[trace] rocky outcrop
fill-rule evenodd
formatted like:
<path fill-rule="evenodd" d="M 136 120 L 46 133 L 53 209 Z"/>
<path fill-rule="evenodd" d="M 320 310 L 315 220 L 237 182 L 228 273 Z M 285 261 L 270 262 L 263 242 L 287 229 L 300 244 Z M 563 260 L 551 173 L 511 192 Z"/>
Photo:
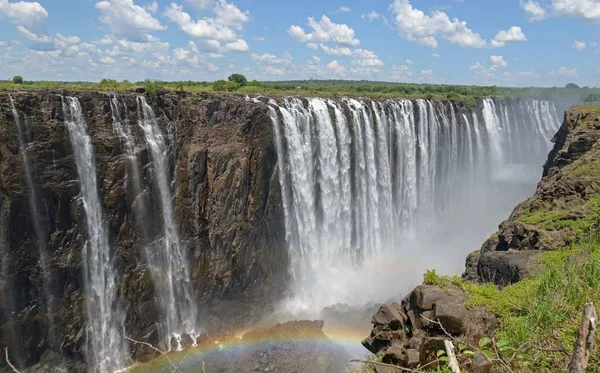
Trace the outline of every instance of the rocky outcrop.
<path fill-rule="evenodd" d="M 542 177 L 533 196 L 516 207 L 508 219 L 500 224 L 497 232 L 486 241 L 479 250 L 468 255 L 463 279 L 475 283 L 493 283 L 501 287 L 514 283 L 534 274 L 541 264 L 538 257 L 541 252 L 566 246 L 580 237 L 594 224 L 588 217 L 594 210 L 596 214 L 599 207 L 590 202 L 600 194 L 600 125 L 595 119 L 600 113 L 598 108 L 574 108 L 566 112 L 562 126 L 553 139 L 554 145 L 545 164 Z M 493 335 L 496 324 L 495 317 L 484 308 L 466 307 L 469 296 L 466 292 L 447 281 L 446 287 L 420 285 L 405 297 L 401 304 L 392 303 L 383 305 L 373 317 L 371 335 L 363 341 L 363 345 L 372 352 L 381 355 L 384 361 L 409 368 L 426 364 L 432 360 L 432 354 L 444 349 L 443 340 L 449 338 L 448 333 L 475 346 L 480 337 Z M 469 371 L 490 372 L 489 360 L 476 356 L 460 367 Z"/>
<path fill-rule="evenodd" d="M 444 339 L 448 338 L 447 333 L 454 336 L 460 337 L 464 340 L 477 340 L 482 337 L 495 326 L 495 318 L 483 309 L 477 308 L 467 310 L 465 303 L 467 299 L 466 295 L 459 287 L 449 284 L 446 288 L 429 285 L 420 285 L 405 297 L 400 304 L 396 303 L 389 303 L 382 305 L 372 318 L 373 328 L 369 337 L 362 341 L 363 346 L 373 353 L 380 354 L 383 358 L 383 362 L 409 367 L 423 366 L 435 361 L 437 351 L 444 349 Z"/>
<path fill-rule="evenodd" d="M 535 257 L 542 251 L 566 246 L 578 238 L 589 225 L 586 215 L 590 198 L 600 193 L 600 176 L 593 165 L 600 154 L 600 132 L 590 108 L 576 108 L 565 113 L 563 124 L 553 139 L 554 145 L 544 166 L 542 178 L 534 195 L 517 206 L 507 220 L 500 224 L 498 232 L 488 239 L 482 246 L 478 253 L 470 255 L 466 264 L 465 279 L 481 282 L 492 282 L 502 286 L 516 282 L 534 273 L 539 264 Z"/>
<path fill-rule="evenodd" d="M 10 346 L 12 360 L 20 366 L 29 366 L 59 353 L 80 362 L 85 355 L 85 328 L 81 250 L 86 240 L 85 217 L 79 196 L 80 188 L 71 145 L 63 116 L 61 95 L 75 96 L 79 99 L 93 144 L 101 198 L 117 271 L 120 293 L 126 312 L 125 330 L 136 339 L 153 342 L 157 340 L 157 323 L 162 319 L 150 276 L 145 264 L 144 246 L 160 238 L 162 220 L 156 217 L 157 193 L 152 178 L 151 161 L 141 129 L 137 125 L 136 94 L 122 94 L 137 147 L 145 191 L 143 197 L 150 211 L 135 215 L 137 203 L 133 200 L 129 164 L 121 140 L 113 130 L 109 94 L 88 92 L 10 92 L 21 117 L 45 243 L 49 278 L 44 278 L 34 230 L 17 130 L 8 95 L 0 95 L 0 346 Z M 276 168 L 277 155 L 272 144 L 271 123 L 266 105 L 232 96 L 166 94 L 150 102 L 168 142 L 175 215 L 191 263 L 193 284 L 196 291 L 205 332 L 242 326 L 253 321 L 266 312 L 281 295 L 287 275 L 285 236 Z M 45 308 L 48 303 L 55 304 L 56 312 L 50 316 Z M 142 349 L 133 351 L 136 358 L 144 358 Z M 49 330 L 49 318 L 53 318 L 56 330 Z M 53 334 L 59 343 L 48 343 Z"/>

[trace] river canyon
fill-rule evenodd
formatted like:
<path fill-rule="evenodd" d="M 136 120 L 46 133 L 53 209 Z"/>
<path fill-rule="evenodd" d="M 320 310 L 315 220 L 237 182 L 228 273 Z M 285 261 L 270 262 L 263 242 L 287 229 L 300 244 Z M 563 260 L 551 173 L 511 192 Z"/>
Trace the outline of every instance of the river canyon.
<path fill-rule="evenodd" d="M 319 318 L 324 308 L 338 304 L 357 306 L 403 295 L 419 283 L 425 269 L 436 267 L 442 272 L 461 273 L 466 254 L 478 248 L 517 203 L 533 193 L 564 109 L 549 101 L 517 99 L 481 99 L 473 110 L 452 102 L 422 99 L 372 100 L 354 98 L 211 96 L 172 93 L 146 97 L 141 93 L 18 91 L 0 94 L 0 346 L 10 346 L 11 360 L 21 368 L 49 365 L 70 372 L 112 373 L 154 354 L 124 337 L 147 341 L 171 352 L 196 345 L 204 335 L 248 327 L 272 314 L 284 319 Z"/>

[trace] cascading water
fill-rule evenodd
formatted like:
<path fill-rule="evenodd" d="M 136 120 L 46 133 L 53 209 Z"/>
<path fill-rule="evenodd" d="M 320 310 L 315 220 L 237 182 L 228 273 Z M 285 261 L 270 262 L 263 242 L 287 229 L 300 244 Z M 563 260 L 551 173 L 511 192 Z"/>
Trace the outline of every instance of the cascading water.
<path fill-rule="evenodd" d="M 197 336 L 196 321 L 196 313 L 186 250 L 180 241 L 178 229 L 173 214 L 172 195 L 169 183 L 169 173 L 166 144 L 152 109 L 147 103 L 144 97 L 137 97 L 139 125 L 143 130 L 153 161 L 154 178 L 159 195 L 162 212 L 163 236 L 155 248 L 146 250 L 147 258 L 153 277 L 160 304 L 165 315 L 164 338 L 167 347 L 171 348 L 171 339 L 175 339 L 178 350 L 182 348 L 181 341 L 181 334 L 186 333 L 192 338 L 194 345 Z"/>
<path fill-rule="evenodd" d="M 382 102 L 345 99 L 338 101 L 310 97 L 306 103 L 296 98 L 284 98 L 280 104 L 269 101 L 276 143 L 285 217 L 286 237 L 290 256 L 293 287 L 288 311 L 319 312 L 323 307 L 340 302 L 358 304 L 395 295 L 399 288 L 409 290 L 420 278 L 425 269 L 433 267 L 456 273 L 463 266 L 460 253 L 472 251 L 509 212 L 508 208 L 529 195 L 535 187 L 536 180 L 532 180 L 532 167 L 536 177 L 550 147 L 550 138 L 560 123 L 553 103 L 538 101 L 497 101 L 485 98 L 476 112 L 469 113 L 453 104 L 429 100 L 390 100 Z"/>
<path fill-rule="evenodd" d="M 56 336 L 55 323 L 54 315 L 56 310 L 56 301 L 52 296 L 51 286 L 52 282 L 52 276 L 49 270 L 48 260 L 46 250 L 46 235 L 42 227 L 41 218 L 38 206 L 37 192 L 35 186 L 27 153 L 26 142 L 18 110 L 16 108 L 13 98 L 9 95 L 12 112 L 17 128 L 20 152 L 22 156 L 23 165 L 28 192 L 28 202 L 31 212 L 31 216 L 39 258 L 40 269 L 43 280 L 43 284 L 44 292 L 42 301 L 45 302 L 46 312 L 48 319 L 48 339 L 46 342 L 50 347 L 60 352 L 61 348 Z"/>
<path fill-rule="evenodd" d="M 116 297 L 117 287 L 115 282 L 116 274 L 111 256 L 106 226 L 103 215 L 101 201 L 99 196 L 93 148 L 78 99 L 71 97 L 63 97 L 63 106 L 65 124 L 69 133 L 75 160 L 80 180 L 81 198 L 86 215 L 86 219 L 88 238 L 83 251 L 83 261 L 85 280 L 85 295 L 87 315 L 87 341 L 88 365 L 93 373 L 112 373 L 125 367 L 127 358 L 127 348 L 124 341 L 123 332 L 124 315 Z"/>

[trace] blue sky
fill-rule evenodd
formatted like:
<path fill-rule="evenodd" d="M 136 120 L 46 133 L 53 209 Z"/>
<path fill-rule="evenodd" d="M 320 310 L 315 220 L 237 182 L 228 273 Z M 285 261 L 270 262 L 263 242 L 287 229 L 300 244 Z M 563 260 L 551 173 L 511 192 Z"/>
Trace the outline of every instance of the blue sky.
<path fill-rule="evenodd" d="M 27 79 L 98 81 L 103 78 L 127 79 L 133 81 L 149 78 L 171 80 L 217 80 L 237 71 L 257 80 L 322 79 L 362 79 L 392 81 L 515 86 L 560 86 L 572 81 L 583 86 L 600 86 L 600 0 L 328 0 L 58 0 L 18 1 L 0 0 L 0 78 L 22 75 Z"/>

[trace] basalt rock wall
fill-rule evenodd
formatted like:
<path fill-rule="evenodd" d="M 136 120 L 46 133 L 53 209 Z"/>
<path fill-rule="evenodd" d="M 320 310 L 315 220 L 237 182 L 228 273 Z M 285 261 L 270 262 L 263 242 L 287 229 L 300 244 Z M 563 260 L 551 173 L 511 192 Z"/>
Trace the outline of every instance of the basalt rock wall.
<path fill-rule="evenodd" d="M 62 108 L 64 95 L 79 98 L 93 146 L 99 192 L 118 278 L 119 297 L 125 308 L 125 332 L 138 340 L 157 342 L 157 325 L 162 317 L 155 297 L 153 283 L 145 262 L 144 247 L 160 238 L 161 226 L 158 192 L 153 181 L 152 161 L 144 135 L 137 123 L 139 109 L 135 93 L 117 95 L 133 135 L 142 177 L 143 193 L 134 197 L 129 159 L 125 153 L 122 139 L 113 129 L 110 98 L 114 94 L 95 92 L 0 92 L 0 347 L 9 346 L 11 360 L 21 367 L 31 366 L 59 354 L 80 362 L 85 358 L 86 332 L 82 253 L 87 237 L 78 174 Z M 246 100 L 242 97 L 167 94 L 147 98 L 158 119 L 159 126 L 167 139 L 174 213 L 190 264 L 193 287 L 196 292 L 204 332 L 243 325 L 254 321 L 266 312 L 282 294 L 287 275 L 287 259 L 279 183 L 277 176 L 277 155 L 273 145 L 272 124 L 265 104 Z M 28 161 L 43 239 L 41 245 L 37 237 L 23 157 L 23 147 Z M 24 146 L 20 146 L 19 135 L 10 97 L 13 101 L 21 122 Z M 134 357 L 141 358 L 148 351 L 134 350 Z M 39 251 L 45 254 L 45 270 Z M 54 312 L 48 313 L 49 305 L 53 305 Z"/>

